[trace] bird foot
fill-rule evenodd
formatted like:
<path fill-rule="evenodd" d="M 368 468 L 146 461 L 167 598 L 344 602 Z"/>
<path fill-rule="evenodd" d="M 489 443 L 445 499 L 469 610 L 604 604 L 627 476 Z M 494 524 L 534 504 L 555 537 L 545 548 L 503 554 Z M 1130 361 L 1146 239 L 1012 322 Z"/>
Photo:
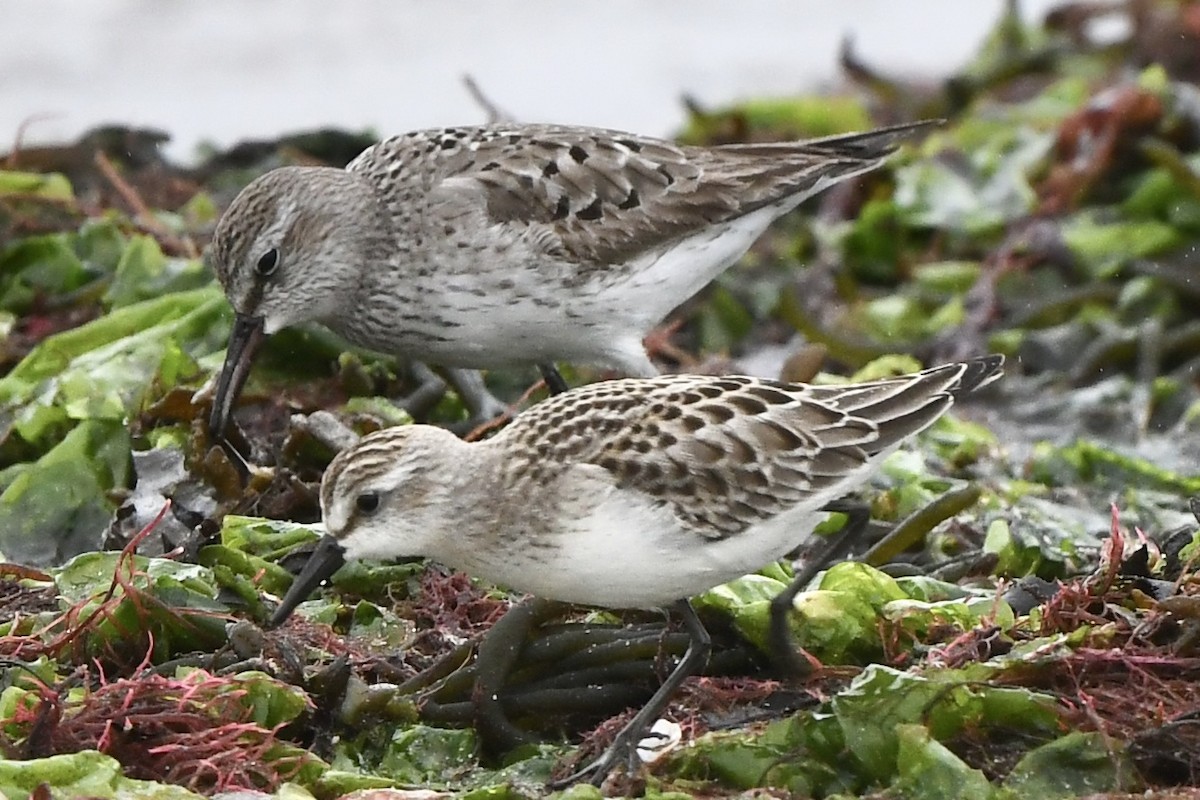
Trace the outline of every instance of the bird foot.
<path fill-rule="evenodd" d="M 453 387 L 470 413 L 468 420 L 461 426 L 462 430 L 468 431 L 499 418 L 507 419 L 511 414 L 511 408 L 492 394 L 487 388 L 480 373 L 475 370 L 440 368 L 441 375 L 423 363 L 413 362 L 410 366 L 410 373 L 419 384 L 413 392 L 398 402 L 414 419 L 421 420 L 427 417 L 442 398 L 448 388 Z"/>
<path fill-rule="evenodd" d="M 586 782 L 599 787 L 618 764 L 624 762 L 629 777 L 635 775 L 642 765 L 643 760 L 639 757 L 639 750 L 644 749 L 654 750 L 658 739 L 664 744 L 669 737 L 659 733 L 646 731 L 640 721 L 635 718 L 618 733 L 612 742 L 600 756 L 566 776 L 548 782 L 548 788 L 556 790 L 565 788 L 576 783 Z"/>

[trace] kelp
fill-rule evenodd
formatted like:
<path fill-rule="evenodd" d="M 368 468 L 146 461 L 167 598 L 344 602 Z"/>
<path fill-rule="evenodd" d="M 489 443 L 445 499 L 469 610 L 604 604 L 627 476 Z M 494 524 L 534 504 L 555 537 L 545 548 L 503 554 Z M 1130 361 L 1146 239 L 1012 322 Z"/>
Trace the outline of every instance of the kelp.
<path fill-rule="evenodd" d="M 695 598 L 718 646 L 703 674 L 689 681 L 667 711 L 680 730 L 635 776 L 616 776 L 604 790 L 671 798 L 769 792 L 819 797 L 1070 797 L 1200 786 L 1198 558 L 1200 299 L 1195 242 L 1200 234 L 1200 135 L 1193 60 L 1176 43 L 1195 43 L 1194 3 L 1140 3 L 1128 39 L 1102 47 L 1091 40 L 1087 22 L 1122 9 L 1072 3 L 1027 26 L 1011 6 L 974 59 L 943 82 L 916 86 L 890 77 L 847 44 L 841 62 L 856 92 L 753 100 L 721 110 L 690 103 L 682 140 L 699 144 L 826 135 L 894 118 L 947 117 L 947 122 L 853 185 L 809 201 L 810 214 L 777 223 L 745 260 L 677 312 L 646 344 L 665 365 L 691 370 L 751 368 L 824 382 L 881 377 L 992 349 L 1009 355 L 1007 376 L 890 457 L 861 495 L 873 514 L 851 562 L 828 567 L 795 597 L 789 632 L 811 670 L 803 681 L 776 673 L 768 641 L 770 601 L 791 581 L 792 563 L 776 564 Z M 325 131 L 213 152 L 198 170 L 175 168 L 156 154 L 162 133 L 108 127 L 58 151 L 28 152 L 0 175 L 0 545 L 0 569 L 0 794 L 187 797 L 241 788 L 319 799 L 380 787 L 423 786 L 470 799 L 536 797 L 573 752 L 597 752 L 687 644 L 660 616 L 538 606 L 425 564 L 349 564 L 280 631 L 260 627 L 318 535 L 316 484 L 335 448 L 299 416 L 322 410 L 353 434 L 411 421 L 390 402 L 411 388 L 394 359 L 355 350 L 315 327 L 272 336 L 247 388 L 233 438 L 259 467 L 246 482 L 204 431 L 204 384 L 220 363 L 231 311 L 199 255 L 222 202 L 261 170 L 302 156 L 341 165 L 371 138 Z M 529 375 L 488 375 L 500 395 L 522 400 Z M 451 396 L 430 410 L 431 422 L 462 423 L 463 407 Z M 113 731 L 153 723 L 141 750 Z M 567 368 L 572 384 L 599 377 L 586 368 Z M 563 797 L 598 797 L 595 787 L 571 787 Z M 828 535 L 845 522 L 837 513 L 817 530 Z"/>

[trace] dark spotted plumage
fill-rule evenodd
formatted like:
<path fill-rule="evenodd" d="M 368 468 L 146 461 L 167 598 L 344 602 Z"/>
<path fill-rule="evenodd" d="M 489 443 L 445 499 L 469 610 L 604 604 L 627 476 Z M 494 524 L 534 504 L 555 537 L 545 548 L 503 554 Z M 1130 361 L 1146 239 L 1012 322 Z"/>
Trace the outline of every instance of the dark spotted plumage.
<path fill-rule="evenodd" d="M 208 256 L 246 332 L 270 333 L 301 322 L 320 322 L 357 345 L 447 367 L 478 368 L 571 362 L 612 367 L 634 377 L 657 374 L 641 341 L 668 314 L 737 260 L 774 219 L 828 186 L 879 166 L 902 138 L 925 126 L 927 122 L 804 142 L 695 147 L 613 131 L 559 125 L 499 125 L 419 131 L 390 138 L 367 149 L 344 169 L 287 166 L 261 176 L 240 193 L 219 221 Z M 220 428 L 248 366 L 252 351 L 226 368 L 228 391 L 219 393 L 213 426 Z M 476 413 L 499 411 L 476 377 L 468 402 Z M 278 267 L 268 276 L 255 267 L 270 250 L 279 252 Z"/>
<path fill-rule="evenodd" d="M 464 205 L 484 208 L 488 224 L 545 230 L 536 240 L 550 253 L 563 254 L 582 265 L 601 268 L 618 264 L 704 227 L 725 222 L 811 189 L 821 181 L 832 182 L 876 165 L 896 142 L 927 123 L 801 142 L 695 147 L 613 131 L 554 125 L 494 125 L 455 131 L 431 130 L 399 135 L 363 152 L 347 169 L 368 176 L 379 186 L 395 217 L 404 216 L 408 198 L 388 199 L 386 187 L 406 173 L 421 174 L 425 189 Z"/>
<path fill-rule="evenodd" d="M 603 606 L 644 607 L 668 604 L 758 568 L 803 543 L 824 506 L 860 486 L 889 451 L 944 413 L 959 395 L 999 377 L 1003 358 L 994 356 L 935 367 L 917 374 L 854 385 L 826 386 L 792 385 L 749 377 L 681 375 L 607 381 L 575 389 L 533 406 L 490 440 L 467 444 L 440 428 L 418 425 L 402 426 L 374 433 L 338 456 L 326 471 L 321 495 L 326 527 L 350 557 L 424 555 L 504 585 L 557 599 Z M 383 497 L 379 513 L 364 519 L 355 502 L 364 493 Z"/>
<path fill-rule="evenodd" d="M 826 492 L 874 458 L 928 425 L 951 405 L 954 397 L 998 376 L 1002 358 L 991 358 L 942 366 L 915 375 L 850 386 L 805 386 L 741 376 L 672 375 L 649 379 L 612 380 L 582 387 L 532 407 L 496 436 L 492 446 L 504 449 L 509 457 L 503 469 L 510 484 L 539 483 L 571 463 L 593 463 L 613 474 L 619 487 L 640 492 L 667 503 L 681 523 L 707 538 L 719 538 L 738 533 L 802 501 Z"/>
<path fill-rule="evenodd" d="M 326 534 L 273 617 L 278 622 L 348 558 L 426 556 L 500 585 L 552 599 L 613 608 L 675 607 L 684 617 L 690 638 L 689 649 L 652 700 L 622 728 L 609 750 L 577 775 L 603 777 L 619 757 L 634 747 L 682 679 L 706 660 L 711 640 L 686 598 L 760 568 L 806 542 L 826 505 L 859 487 L 891 449 L 934 422 L 961 395 L 999 377 L 1004 358 L 992 356 L 935 367 L 916 374 L 855 385 L 827 386 L 791 385 L 749 377 L 680 375 L 602 382 L 557 395 L 527 410 L 492 439 L 468 445 L 441 428 L 413 424 L 376 432 L 338 456 L 326 471 L 321 496 Z M 772 605 L 772 632 L 787 628 L 786 605 Z"/>

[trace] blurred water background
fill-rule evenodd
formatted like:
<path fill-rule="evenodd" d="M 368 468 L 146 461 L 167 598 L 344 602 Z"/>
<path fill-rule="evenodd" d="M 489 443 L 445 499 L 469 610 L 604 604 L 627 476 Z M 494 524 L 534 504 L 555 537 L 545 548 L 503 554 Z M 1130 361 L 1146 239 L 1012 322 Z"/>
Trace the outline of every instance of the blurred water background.
<path fill-rule="evenodd" d="M 21 129 L 24 144 L 68 140 L 97 123 L 119 123 L 160 128 L 174 137 L 167 154 L 187 161 L 203 140 L 224 147 L 236 141 L 328 125 L 390 133 L 423 127 L 484 121 L 483 111 L 464 88 L 461 76 L 471 74 L 492 101 L 523 120 L 591 124 L 666 136 L 685 118 L 680 98 L 684 92 L 713 107 L 747 97 L 786 95 L 840 82 L 836 53 L 844 36 L 853 36 L 857 51 L 873 64 L 895 74 L 940 78 L 966 60 L 1001 13 L 1002 0 L 613 0 L 585 3 L 557 0 L 503 0 L 485 3 L 462 0 L 205 0 L 6 0 L 0 32 L 0 152 L 7 151 Z M 1021 11 L 1030 18 L 1043 14 L 1053 0 L 1025 0 Z"/>

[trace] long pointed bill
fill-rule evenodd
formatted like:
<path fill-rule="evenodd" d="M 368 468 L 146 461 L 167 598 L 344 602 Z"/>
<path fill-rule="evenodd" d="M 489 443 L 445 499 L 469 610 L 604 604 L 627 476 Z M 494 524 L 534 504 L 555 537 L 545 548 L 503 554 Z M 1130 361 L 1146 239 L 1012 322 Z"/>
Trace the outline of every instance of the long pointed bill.
<path fill-rule="evenodd" d="M 295 608 L 308 597 L 311 592 L 332 575 L 345 563 L 343 548 L 332 535 L 324 535 L 301 572 L 296 578 L 268 622 L 268 627 L 273 628 L 285 621 Z"/>
<path fill-rule="evenodd" d="M 255 354 L 265 337 L 263 318 L 237 313 L 230 336 L 223 368 L 216 387 L 209 423 L 210 436 L 217 441 L 222 441 L 231 416 L 233 407 L 248 376 Z"/>

